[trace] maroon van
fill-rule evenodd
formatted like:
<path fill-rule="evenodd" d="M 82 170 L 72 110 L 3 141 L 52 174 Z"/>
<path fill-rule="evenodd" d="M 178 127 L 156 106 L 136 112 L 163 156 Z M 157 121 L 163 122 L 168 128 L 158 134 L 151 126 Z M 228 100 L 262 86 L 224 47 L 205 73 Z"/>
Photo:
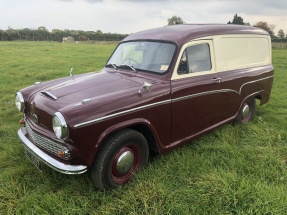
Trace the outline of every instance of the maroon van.
<path fill-rule="evenodd" d="M 267 103 L 271 93 L 274 71 L 271 60 L 271 43 L 269 35 L 266 31 L 252 27 L 236 25 L 206 25 L 177 25 L 147 30 L 132 34 L 124 39 L 117 47 L 101 71 L 67 77 L 42 83 L 38 82 L 27 88 L 20 90 L 16 95 L 16 107 L 25 114 L 22 121 L 23 127 L 19 129 L 18 134 L 24 145 L 25 155 L 40 169 L 40 164 L 44 164 L 59 172 L 66 174 L 79 174 L 89 171 L 97 189 L 112 189 L 129 181 L 134 173 L 148 163 L 150 152 L 164 153 L 222 125 L 234 121 L 243 124 L 253 118 L 255 107 L 255 99 L 260 100 L 260 105 Z"/>

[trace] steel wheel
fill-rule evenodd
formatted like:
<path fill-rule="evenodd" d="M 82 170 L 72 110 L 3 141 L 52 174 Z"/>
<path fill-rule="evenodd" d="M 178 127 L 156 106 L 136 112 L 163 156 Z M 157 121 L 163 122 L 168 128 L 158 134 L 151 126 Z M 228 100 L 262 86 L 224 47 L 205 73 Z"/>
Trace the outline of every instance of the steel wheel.
<path fill-rule="evenodd" d="M 130 181 L 134 173 L 147 164 L 149 155 L 149 150 L 148 145 L 146 140 L 142 134 L 136 131 L 129 129 L 125 129 L 112 135 L 105 142 L 102 149 L 100 151 L 95 160 L 95 162 L 91 170 L 91 175 L 96 187 L 102 190 L 105 189 L 113 189 L 117 187 Z"/>
<path fill-rule="evenodd" d="M 243 104 L 239 111 L 238 116 L 237 116 L 235 121 L 240 124 L 243 124 L 248 122 L 252 120 L 254 116 L 255 110 L 255 106 L 256 106 L 255 102 L 255 98 L 251 98 L 247 100 L 243 103 Z"/>
<path fill-rule="evenodd" d="M 116 155 L 113 159 L 112 164 L 112 176 L 115 182 L 120 183 L 118 184 L 123 184 L 129 181 L 133 173 L 134 172 L 139 169 L 141 157 L 140 156 L 140 148 L 133 144 L 130 144 L 130 145 L 123 147 Z"/>

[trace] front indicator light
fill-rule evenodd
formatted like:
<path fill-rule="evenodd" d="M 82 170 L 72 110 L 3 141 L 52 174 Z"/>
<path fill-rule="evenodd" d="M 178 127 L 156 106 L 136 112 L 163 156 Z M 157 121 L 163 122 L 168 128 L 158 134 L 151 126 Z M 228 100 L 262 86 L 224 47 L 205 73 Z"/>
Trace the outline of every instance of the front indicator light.
<path fill-rule="evenodd" d="M 61 150 L 58 152 L 58 156 L 61 158 L 63 158 L 69 155 L 69 150 L 65 149 L 67 150 Z"/>
<path fill-rule="evenodd" d="M 23 119 L 21 119 L 20 121 L 19 119 L 19 124 L 22 125 L 24 125 L 25 124 Z"/>

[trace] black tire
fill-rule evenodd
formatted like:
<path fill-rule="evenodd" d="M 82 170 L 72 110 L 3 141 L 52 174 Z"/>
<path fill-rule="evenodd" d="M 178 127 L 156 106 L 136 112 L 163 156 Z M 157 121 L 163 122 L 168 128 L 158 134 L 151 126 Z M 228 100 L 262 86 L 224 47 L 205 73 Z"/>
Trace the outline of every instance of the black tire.
<path fill-rule="evenodd" d="M 243 124 L 248 122 L 252 120 L 253 120 L 255 112 L 256 103 L 255 102 L 255 98 L 253 97 L 244 102 L 240 109 L 238 114 L 235 120 L 235 123 L 239 124 Z"/>
<path fill-rule="evenodd" d="M 140 133 L 134 130 L 130 129 L 125 129 L 111 135 L 105 142 L 103 146 L 100 150 L 91 169 L 91 176 L 94 183 L 97 188 L 101 190 L 108 189 L 114 189 L 121 185 L 126 183 L 130 181 L 134 173 L 143 167 L 147 165 L 149 156 L 149 148 L 146 140 L 144 136 Z"/>

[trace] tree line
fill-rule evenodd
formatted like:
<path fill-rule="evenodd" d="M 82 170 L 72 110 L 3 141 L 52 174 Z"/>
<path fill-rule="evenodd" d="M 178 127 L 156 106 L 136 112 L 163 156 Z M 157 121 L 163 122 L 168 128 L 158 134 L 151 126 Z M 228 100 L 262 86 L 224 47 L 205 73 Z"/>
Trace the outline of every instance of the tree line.
<path fill-rule="evenodd" d="M 264 21 L 260 21 L 253 25 L 253 27 L 257 27 L 266 30 L 270 35 L 272 40 L 275 41 L 282 41 L 287 42 L 287 34 L 285 34 L 283 29 L 279 29 L 276 36 L 274 30 L 276 26 L 277 25 L 271 24 L 267 24 L 269 23 Z M 232 22 L 229 21 L 227 24 L 234 24 L 243 25 L 247 25 L 251 26 L 250 23 L 247 22 L 247 23 L 244 22 L 242 17 L 241 17 L 236 14 L 235 14 Z"/>
<path fill-rule="evenodd" d="M 70 30 L 68 29 L 62 30 L 58 29 L 54 29 L 50 31 L 42 26 L 35 29 L 26 28 L 22 29 L 15 29 L 8 27 L 8 30 L 0 30 L 0 41 L 12 41 L 16 40 L 35 41 L 55 41 L 62 42 L 64 37 L 73 37 L 76 42 L 82 38 L 85 38 L 85 40 L 108 41 L 120 41 L 125 38 L 128 34 L 108 33 L 104 33 L 100 30 L 94 31 Z"/>
<path fill-rule="evenodd" d="M 63 30 L 57 29 L 53 29 L 50 31 L 43 26 L 42 26 L 35 29 L 26 28 L 22 29 L 15 29 L 8 27 L 8 30 L 0 30 L 0 41 L 26 40 L 27 41 L 57 41 L 62 42 L 64 37 L 73 37 L 75 41 L 81 40 L 83 37 L 85 40 L 106 41 L 120 41 L 124 39 L 129 34 L 107 33 L 103 33 L 101 30 L 93 31 L 71 30 L 67 29 Z M 253 25 L 253 27 L 257 27 L 266 30 L 270 34 L 272 41 L 277 42 L 287 42 L 287 32 L 286 35 L 283 29 L 280 29 L 276 35 L 274 31 L 276 25 L 266 23 L 268 22 L 260 21 Z M 251 26 L 250 23 L 244 21 L 242 17 L 235 14 L 232 21 L 230 21 L 226 24 L 231 24 L 246 25 Z M 178 16 L 173 16 L 170 18 L 168 18 L 168 25 L 185 24 L 182 18 Z"/>
<path fill-rule="evenodd" d="M 264 21 L 260 21 L 253 25 L 253 27 L 257 27 L 265 30 L 269 33 L 273 42 L 287 42 L 287 33 L 285 34 L 283 29 L 279 29 L 276 35 L 274 31 L 276 25 L 272 24 L 267 24 L 269 23 Z M 232 21 L 228 21 L 227 25 L 228 24 L 246 25 L 251 26 L 249 22 L 244 22 L 244 21 L 242 17 L 235 14 Z M 182 24 L 186 24 L 185 23 L 181 17 L 177 16 L 173 16 L 170 18 L 168 18 L 168 25 Z"/>

